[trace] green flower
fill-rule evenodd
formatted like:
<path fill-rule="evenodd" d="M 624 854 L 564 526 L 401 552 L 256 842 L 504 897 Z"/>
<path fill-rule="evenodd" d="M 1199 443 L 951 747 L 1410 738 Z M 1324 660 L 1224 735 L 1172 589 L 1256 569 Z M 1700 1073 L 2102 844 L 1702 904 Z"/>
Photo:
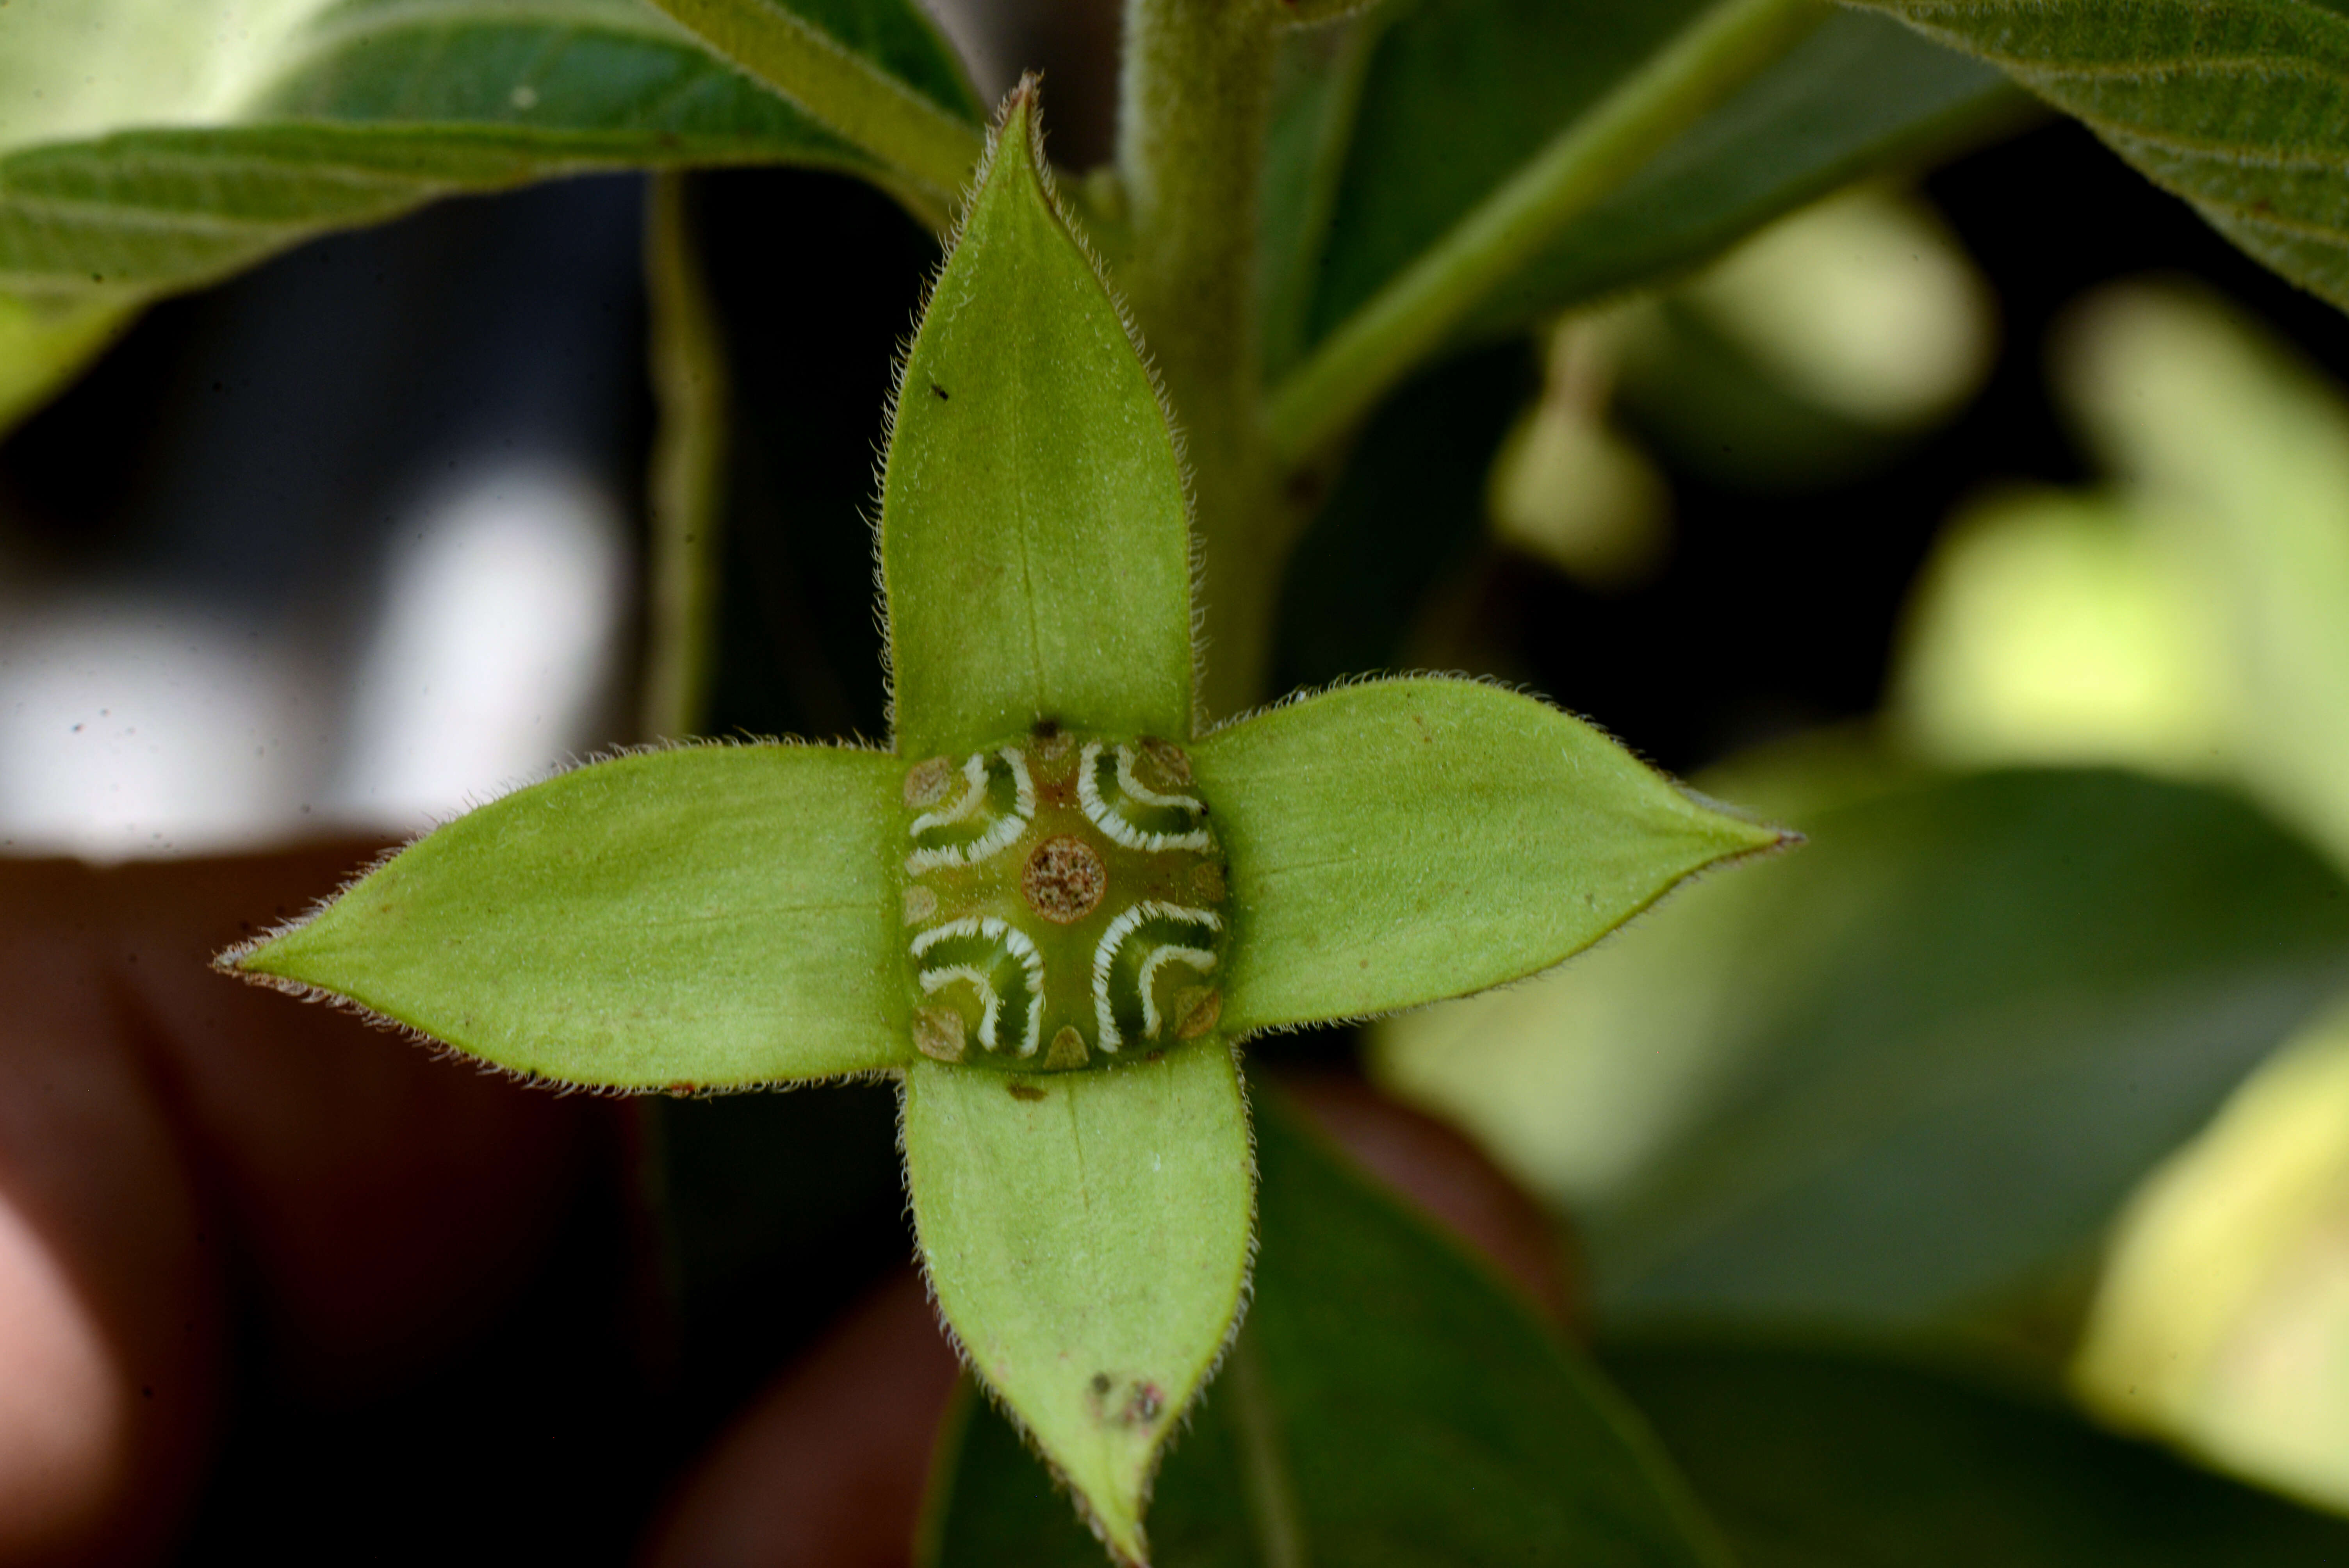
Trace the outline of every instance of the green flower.
<path fill-rule="evenodd" d="M 700 746 L 617 758 L 519 791 L 441 828 L 367 873 L 316 914 L 224 960 L 246 977 L 344 999 L 509 1072 L 560 1084 L 694 1093 L 887 1073 L 901 1084 L 904 1152 L 923 1261 L 945 1318 L 976 1374 L 1065 1480 L 1114 1553 L 1143 1562 L 1143 1509 L 1159 1453 L 1233 1336 L 1247 1293 L 1256 1193 L 1247 1111 L 1233 1043 L 1254 1033 L 1413 1006 L 1538 973 L 1599 938 L 1700 868 L 1777 844 L 1780 835 L 1697 802 L 1586 725 L 1522 695 L 1459 679 L 1402 678 L 1338 688 L 1211 727 L 1195 713 L 1194 569 L 1179 446 L 1131 329 L 1050 189 L 1029 88 L 1009 100 L 903 371 L 884 477 L 880 549 L 894 691 L 892 750 L 805 745 Z"/>

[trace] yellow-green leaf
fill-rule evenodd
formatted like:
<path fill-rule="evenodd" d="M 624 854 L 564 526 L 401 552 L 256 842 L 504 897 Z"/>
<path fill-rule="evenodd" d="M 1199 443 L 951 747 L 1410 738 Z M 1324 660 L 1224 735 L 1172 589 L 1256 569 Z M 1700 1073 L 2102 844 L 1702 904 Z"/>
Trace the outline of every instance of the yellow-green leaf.
<path fill-rule="evenodd" d="M 909 1056 L 890 863 L 898 830 L 899 766 L 886 755 L 835 748 L 771 745 L 692 748 L 628 757 L 582 769 L 505 797 L 435 830 L 361 879 L 316 915 L 223 961 L 245 976 L 328 993 L 510 1071 L 566 1083 L 623 1088 L 703 1088 L 809 1079 L 893 1068 Z"/>
<path fill-rule="evenodd" d="M 1389 1011 L 1481 989 L 1543 970 L 1595 942 L 1702 868 L 1780 844 L 1780 831 L 1730 816 L 1685 793 L 1589 726 L 1523 695 L 1457 679 L 1412 678 L 1346 687 L 1259 714 L 1204 738 L 1192 753 L 1230 861 L 1232 941 L 1225 1026 L 1243 1030 Z"/>

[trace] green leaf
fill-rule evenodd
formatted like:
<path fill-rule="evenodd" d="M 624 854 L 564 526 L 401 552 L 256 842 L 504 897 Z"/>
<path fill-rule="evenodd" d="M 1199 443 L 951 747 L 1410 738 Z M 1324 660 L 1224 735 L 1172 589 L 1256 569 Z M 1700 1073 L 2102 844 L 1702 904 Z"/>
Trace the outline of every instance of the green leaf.
<path fill-rule="evenodd" d="M 886 754 L 823 748 L 764 745 L 700 748 L 631 756 L 584 768 L 502 798 L 434 831 L 362 878 L 316 915 L 223 959 L 237 974 L 338 996 L 508 1071 L 565 1083 L 626 1088 L 729 1088 L 893 1068 L 910 1055 L 890 861 L 899 837 L 900 765 Z"/>
<path fill-rule="evenodd" d="M 974 98 L 957 71 L 932 71 L 945 92 L 935 99 L 910 87 L 879 62 L 891 55 L 914 55 L 920 64 L 951 62 L 952 56 L 926 17 L 911 5 L 864 5 L 835 0 L 783 4 L 774 0 L 648 0 L 689 29 L 716 53 L 803 110 L 823 126 L 922 184 L 933 201 L 951 203 L 982 150 Z"/>
<path fill-rule="evenodd" d="M 36 302 L 0 294 L 0 432 L 4 432 L 40 407 L 86 365 L 110 346 L 127 327 L 135 311 L 103 301 Z"/>
<path fill-rule="evenodd" d="M 1907 19 L 1930 37 L 1995 61 L 2038 94 L 2081 120 L 2156 183 L 2187 200 L 2220 232 L 2275 272 L 2349 309 L 2349 187 L 2340 173 L 2349 150 L 2349 17 L 2333 0 L 2141 0 L 2124 7 L 2086 0 L 2062 0 L 2022 7 L 2004 0 L 1860 0 Z"/>
<path fill-rule="evenodd" d="M 259 19 L 223 0 L 20 0 L 0 11 L 0 288 L 22 294 L 102 293 L 127 300 L 203 284 L 326 230 L 376 222 L 450 192 L 501 188 L 593 168 L 792 161 L 849 170 L 905 190 L 906 177 L 714 59 L 688 34 L 636 0 L 508 0 L 459 6 L 405 0 L 287 0 Z M 832 1 L 808 16 L 845 28 L 838 41 L 906 76 L 914 90 L 968 110 L 953 57 L 905 0 Z"/>
<path fill-rule="evenodd" d="M 2014 95 L 1992 69 L 1930 45 L 1878 17 L 1833 16 L 1565 231 L 1474 317 L 1471 331 L 1503 332 L 1570 305 L 1693 265 L 1775 218 L 1855 178 L 1930 156 L 2013 116 Z M 1432 0 L 1396 20 L 1381 41 L 1362 92 L 1356 133 L 1326 244 L 1312 337 L 1328 334 L 1409 265 L 1570 122 L 1704 9 L 1702 0 Z"/>
<path fill-rule="evenodd" d="M 2144 1568 L 2283 1568 L 2349 1559 L 2349 1523 L 2196 1470 L 2159 1449 L 2099 1432 L 2073 1414 L 1957 1374 L 1855 1350 L 1656 1340 L 1619 1346 L 1603 1358 L 1723 1525 L 1746 1568 L 2072 1568 L 2098 1563 Z"/>
<path fill-rule="evenodd" d="M 978 1377 L 1012 1408 L 1114 1553 L 1133 1563 L 1147 1560 L 1142 1518 L 1163 1447 L 1226 1346 L 1246 1287 L 1252 1238 L 1253 1176 L 1247 1109 L 1230 1047 L 1214 1037 L 1117 1070 L 1025 1078 L 915 1061 L 905 1074 L 902 1135 L 921 1249 L 937 1301 Z"/>
<path fill-rule="evenodd" d="M 1237 1032 L 1392 1010 L 1488 987 L 1545 969 L 1593 943 L 1704 866 L 1779 844 L 1780 832 L 1713 811 L 1650 769 L 1592 727 L 1527 696 L 1467 681 L 1418 677 L 1348 686 L 1268 710 L 1215 732 L 1193 748 L 1194 769 L 1213 806 L 1230 866 L 1232 937 L 1225 1026 Z"/>
<path fill-rule="evenodd" d="M 1250 1315 L 1227 1367 L 1166 1462 L 1154 1498 L 1151 1528 L 1159 1560 L 1176 1568 L 1289 1568 L 1308 1563 L 1376 1568 L 1385 1564 L 1517 1565 L 1532 1563 L 1678 1565 L 1719 1563 L 1711 1532 L 1623 1403 L 1476 1262 L 1372 1187 L 1269 1095 L 1259 1120 L 1263 1243 Z M 929 1568 L 1018 1563 L 1031 1568 L 1085 1568 L 1101 1559 L 1007 1425 L 978 1408 L 940 1449 L 921 1560 Z"/>
<path fill-rule="evenodd" d="M 1165 413 L 1117 305 L 1056 204 L 1041 159 L 1032 84 L 1009 100 L 957 242 L 939 277 L 903 375 L 888 449 L 881 527 L 898 752 L 910 758 L 964 749 L 1025 731 L 1040 718 L 1106 735 L 1188 736 L 1192 704 L 1190 565 L 1184 480 Z"/>
<path fill-rule="evenodd" d="M 1835 1320 L 1902 1329 L 1956 1321 L 2002 1326 L 2069 1271 L 2085 1269 L 2097 1237 L 2137 1178 L 2205 1119 L 2230 1087 L 2349 975 L 2349 896 L 2313 853 L 2232 797 L 2116 773 L 2052 771 L 1889 779 L 1868 763 L 1795 758 L 1723 783 L 1786 814 L 1810 839 L 1801 855 L 1695 889 L 1620 942 L 1538 985 L 1382 1025 L 1380 1058 L 1391 1083 L 1457 1116 L 1582 1221 L 1602 1308 L 1619 1317 L 1702 1315 Z"/>

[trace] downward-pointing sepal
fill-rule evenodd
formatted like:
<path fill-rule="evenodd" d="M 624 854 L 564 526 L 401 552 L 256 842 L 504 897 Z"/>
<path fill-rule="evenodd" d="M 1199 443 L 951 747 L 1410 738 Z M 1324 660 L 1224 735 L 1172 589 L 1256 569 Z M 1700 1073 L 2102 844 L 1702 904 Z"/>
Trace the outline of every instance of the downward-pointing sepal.
<path fill-rule="evenodd" d="M 1025 1078 L 917 1060 L 905 1072 L 902 1133 L 919 1240 L 935 1295 L 978 1377 L 1009 1410 L 1075 1495 L 1080 1509 L 1122 1563 L 1148 1562 L 1143 1519 L 1153 1473 L 1183 1411 L 1206 1383 L 1238 1321 L 1253 1243 L 1253 1163 L 1246 1106 L 1231 1049 L 1214 1037 L 1109 1070 Z"/>

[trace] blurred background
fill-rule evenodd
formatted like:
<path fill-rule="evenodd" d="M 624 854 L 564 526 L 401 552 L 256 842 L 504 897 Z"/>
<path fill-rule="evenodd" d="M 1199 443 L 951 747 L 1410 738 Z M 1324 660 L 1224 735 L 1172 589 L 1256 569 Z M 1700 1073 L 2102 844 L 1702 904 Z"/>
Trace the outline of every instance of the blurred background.
<path fill-rule="evenodd" d="M 2349 1501 L 2349 320 L 2268 274 L 2068 122 L 2016 118 L 1997 139 L 1793 215 L 1681 284 L 1452 356 L 1381 413 L 1290 569 L 1278 654 L 1280 688 L 1381 668 L 1464 669 L 1539 691 L 1704 790 L 1808 833 L 1801 853 L 1693 888 L 1562 973 L 1486 998 L 1261 1046 L 1270 1060 L 1363 1060 L 1381 1084 L 1464 1126 L 1557 1212 L 1585 1254 L 1597 1322 L 1619 1336 L 1706 1324 L 1952 1345 L 2066 1389 L 2100 1418 L 2331 1507 Z M 303 247 L 229 284 L 152 308 L 95 370 L 0 445 L 0 849 L 102 860 L 217 852 L 342 830 L 406 834 L 605 747 L 639 741 L 647 387 L 641 181 L 598 177 L 471 201 Z M 884 395 L 935 246 L 882 196 L 816 172 L 726 171 L 688 184 L 733 380 L 715 734 L 883 734 L 867 515 Z M 705 1430 L 905 1250 L 885 1089 L 668 1108 L 694 1293 L 678 1367 L 687 1430 Z M 1107 151 L 1116 6 L 1090 0 L 962 0 L 946 17 L 990 97 L 1026 66 L 1047 68 L 1055 155 L 1081 168 Z M 259 1408 L 209 1525 L 262 1510 L 272 1467 L 306 1463 L 322 1509 L 391 1482 L 329 1465 Z"/>

